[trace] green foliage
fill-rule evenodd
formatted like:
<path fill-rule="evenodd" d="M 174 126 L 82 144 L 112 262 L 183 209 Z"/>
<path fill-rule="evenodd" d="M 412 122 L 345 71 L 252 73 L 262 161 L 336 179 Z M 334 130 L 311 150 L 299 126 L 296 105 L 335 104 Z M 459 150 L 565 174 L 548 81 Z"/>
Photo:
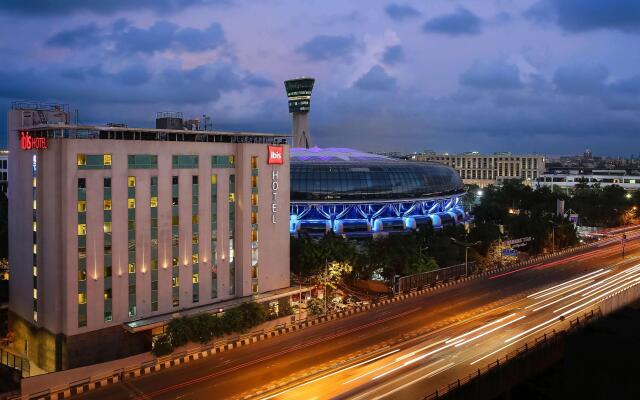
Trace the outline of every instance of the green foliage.
<path fill-rule="evenodd" d="M 324 313 L 324 304 L 323 300 L 316 298 L 312 298 L 308 300 L 307 305 L 307 311 L 311 316 L 315 316 L 320 315 Z"/>
<path fill-rule="evenodd" d="M 155 340 L 153 346 L 152 353 L 157 357 L 159 357 L 170 354 L 172 353 L 174 348 L 168 335 L 159 335 Z"/>
<path fill-rule="evenodd" d="M 194 342 L 207 343 L 216 337 L 220 337 L 225 334 L 238 333 L 242 333 L 262 323 L 266 320 L 266 314 L 265 309 L 262 305 L 255 303 L 244 303 L 239 306 L 231 309 L 225 312 L 222 317 L 208 314 L 202 314 L 191 317 L 184 317 L 175 319 L 170 322 L 167 329 L 167 336 L 173 348 L 181 346 L 189 342 Z"/>

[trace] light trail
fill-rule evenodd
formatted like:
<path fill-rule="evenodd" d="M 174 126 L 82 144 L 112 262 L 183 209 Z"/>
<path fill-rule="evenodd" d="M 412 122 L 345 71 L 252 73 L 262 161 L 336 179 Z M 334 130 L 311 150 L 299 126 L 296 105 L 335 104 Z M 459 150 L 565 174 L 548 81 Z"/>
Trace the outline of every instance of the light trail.
<path fill-rule="evenodd" d="M 532 297 L 536 298 L 542 294 L 552 290 L 566 285 L 572 282 L 578 281 L 583 279 L 587 279 L 588 277 L 592 277 L 592 275 L 599 275 L 608 271 L 603 269 L 599 269 L 585 275 L 572 279 L 550 287 L 532 294 L 527 296 L 527 298 L 532 298 Z"/>
<path fill-rule="evenodd" d="M 565 316 L 572 313 L 572 312 L 582 308 L 587 305 L 598 300 L 606 297 L 611 294 L 621 291 L 626 290 L 636 285 L 640 282 L 640 277 L 633 280 L 629 286 L 629 281 L 623 284 L 600 295 L 589 300 L 583 304 L 564 312 L 560 315 Z"/>
<path fill-rule="evenodd" d="M 449 344 L 448 343 L 457 341 L 471 334 L 481 330 L 485 328 L 500 322 L 513 316 L 517 314 L 513 313 L 506 316 L 486 324 L 463 334 L 452 339 L 447 340 L 445 343 Z"/>
<path fill-rule="evenodd" d="M 455 344 L 455 347 L 459 347 L 470 342 L 480 338 L 488 334 L 498 330 L 525 318 L 527 316 L 522 316 L 517 318 L 504 324 L 498 326 L 492 329 L 474 337 L 466 340 L 462 342 Z"/>

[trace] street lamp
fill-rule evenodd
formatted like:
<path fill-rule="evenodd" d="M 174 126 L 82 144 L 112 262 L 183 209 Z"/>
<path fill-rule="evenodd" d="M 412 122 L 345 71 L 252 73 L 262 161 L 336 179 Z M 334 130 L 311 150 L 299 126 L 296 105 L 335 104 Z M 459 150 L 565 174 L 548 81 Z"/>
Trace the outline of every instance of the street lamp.
<path fill-rule="evenodd" d="M 466 241 L 463 242 L 451 237 L 451 241 L 455 244 L 465 247 L 465 276 L 468 276 L 468 248 L 471 247 L 475 246 L 481 243 L 481 241 L 477 241 L 473 243 L 470 243 Z M 467 237 L 465 234 L 465 238 Z"/>
<path fill-rule="evenodd" d="M 552 226 L 552 254 L 555 253 L 555 227 L 559 225 L 554 221 L 553 220 L 549 220 L 549 224 L 550 222 Z"/>

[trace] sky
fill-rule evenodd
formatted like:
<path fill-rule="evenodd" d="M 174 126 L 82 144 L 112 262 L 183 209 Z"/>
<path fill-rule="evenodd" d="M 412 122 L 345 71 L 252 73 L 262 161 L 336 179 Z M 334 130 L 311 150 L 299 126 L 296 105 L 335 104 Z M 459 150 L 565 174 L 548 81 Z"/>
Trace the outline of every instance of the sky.
<path fill-rule="evenodd" d="M 291 128 L 283 80 L 307 75 L 316 78 L 309 117 L 313 144 L 325 147 L 353 147 L 361 150 L 409 152 L 431 150 L 454 153 L 467 151 L 560 154 L 577 154 L 590 147 L 596 155 L 640 154 L 640 0 L 424 0 L 420 1 L 346 0 L 108 0 L 1 0 L 0 5 L 0 107 L 7 111 L 14 100 L 60 102 L 78 110 L 81 124 L 123 122 L 133 126 L 153 127 L 156 111 L 182 111 L 187 119 L 210 115 L 215 129 L 287 133 Z M 0 126 L 6 127 L 6 113 L 0 113 Z"/>

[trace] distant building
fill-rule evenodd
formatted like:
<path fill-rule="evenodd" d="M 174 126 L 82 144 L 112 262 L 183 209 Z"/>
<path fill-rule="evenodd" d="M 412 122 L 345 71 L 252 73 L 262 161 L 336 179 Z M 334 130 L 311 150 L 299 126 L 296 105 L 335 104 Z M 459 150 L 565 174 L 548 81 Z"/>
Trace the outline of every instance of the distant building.
<path fill-rule="evenodd" d="M 545 159 L 544 155 L 514 155 L 510 153 L 495 153 L 491 155 L 483 155 L 477 152 L 471 152 L 454 155 L 444 154 L 413 154 L 407 158 L 417 161 L 426 161 L 442 163 L 455 169 L 460 175 L 465 184 L 475 184 L 483 187 L 494 184 L 501 184 L 504 180 L 515 179 L 521 179 L 525 184 L 533 185 L 538 177 L 544 173 Z"/>
<path fill-rule="evenodd" d="M 612 185 L 618 185 L 628 191 L 635 191 L 640 189 L 640 174 L 630 174 L 624 170 L 571 170 L 567 169 L 557 170 L 553 169 L 537 178 L 536 187 L 542 187 L 559 188 L 569 192 L 578 185 L 585 184 L 590 186 L 597 185 L 604 187 Z"/>

